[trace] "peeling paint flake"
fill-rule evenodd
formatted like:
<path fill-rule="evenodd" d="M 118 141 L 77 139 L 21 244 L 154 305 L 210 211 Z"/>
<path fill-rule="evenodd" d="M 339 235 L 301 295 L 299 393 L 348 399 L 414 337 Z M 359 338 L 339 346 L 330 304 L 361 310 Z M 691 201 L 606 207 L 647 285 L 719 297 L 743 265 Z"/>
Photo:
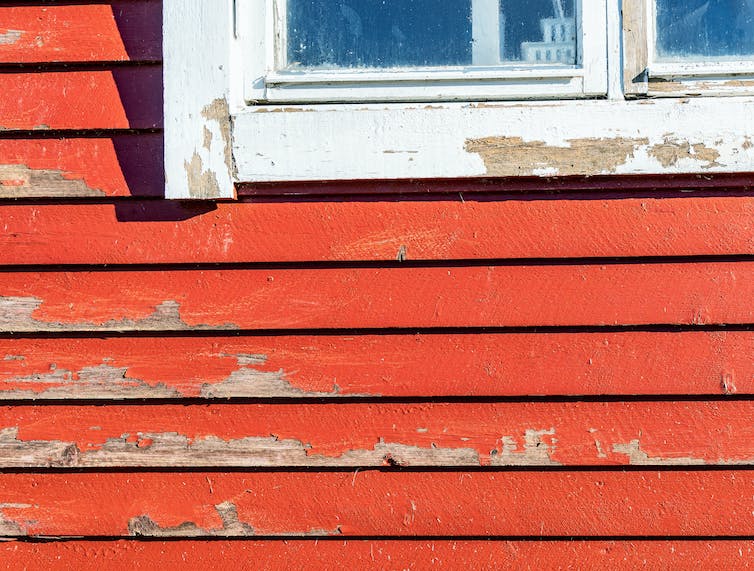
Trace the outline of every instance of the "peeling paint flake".
<path fill-rule="evenodd" d="M 152 537 L 181 537 L 214 536 L 226 537 L 239 536 L 254 536 L 255 532 L 253 527 L 239 520 L 236 506 L 231 502 L 227 501 L 213 506 L 222 522 L 222 528 L 203 528 L 193 522 L 184 522 L 176 526 L 161 526 L 148 515 L 143 515 L 132 518 L 128 524 L 129 533 L 133 536 Z"/>
<path fill-rule="evenodd" d="M 24 33 L 22 30 L 6 29 L 4 30 L 0 30 L 0 46 L 5 45 L 12 45 L 18 42 L 21 38 Z"/>
<path fill-rule="evenodd" d="M 716 149 L 708 147 L 702 143 L 698 143 L 692 144 L 687 141 L 670 138 L 666 137 L 663 143 L 652 145 L 648 150 L 648 154 L 659 161 L 664 168 L 674 166 L 680 161 L 684 159 L 689 159 L 705 163 L 701 168 L 709 168 L 719 166 L 723 166 L 716 161 L 720 157 L 720 153 Z"/>
<path fill-rule="evenodd" d="M 166 300 L 155 307 L 153 313 L 142 318 L 134 319 L 125 317 L 120 319 L 112 319 L 100 322 L 84 321 L 44 321 L 37 318 L 36 314 L 43 304 L 43 300 L 35 297 L 0 297 L 0 331 L 54 331 L 103 330 L 189 330 L 193 329 L 212 330 L 222 330 L 237 329 L 236 325 L 228 323 L 219 326 L 201 325 L 188 325 L 182 319 L 180 313 L 180 305 L 177 301 Z"/>
<path fill-rule="evenodd" d="M 638 439 L 634 439 L 626 444 L 622 444 L 618 443 L 613 445 L 613 452 L 621 454 L 625 454 L 628 458 L 629 465 L 646 466 L 661 466 L 665 465 L 672 466 L 699 465 L 704 465 L 708 463 L 703 459 L 690 457 L 673 457 L 663 458 L 651 457 L 641 448 L 641 444 Z"/>
<path fill-rule="evenodd" d="M 184 165 L 188 181 L 189 187 L 194 198 L 220 198 L 220 188 L 216 174 L 210 170 L 204 170 L 202 159 L 198 152 L 194 152 L 191 162 L 185 162 Z"/>
<path fill-rule="evenodd" d="M 229 104 L 225 98 L 218 98 L 208 105 L 202 110 L 202 117 L 209 121 L 213 121 L 217 123 L 224 146 L 224 151 L 225 163 L 229 173 L 233 172 L 232 144 L 231 133 L 231 121 Z"/>

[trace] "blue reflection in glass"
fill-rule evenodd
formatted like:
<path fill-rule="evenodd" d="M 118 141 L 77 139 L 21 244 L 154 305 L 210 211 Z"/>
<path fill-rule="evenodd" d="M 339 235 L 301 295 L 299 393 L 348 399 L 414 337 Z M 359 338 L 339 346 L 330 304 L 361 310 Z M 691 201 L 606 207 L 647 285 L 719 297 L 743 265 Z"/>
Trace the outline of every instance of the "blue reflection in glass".
<path fill-rule="evenodd" d="M 287 17 L 288 39 L 288 64 L 297 67 L 372 67 L 461 65 L 471 62 L 471 0 L 454 1 L 418 0 L 387 1 L 383 0 L 352 0 L 348 2 L 313 0 L 289 0 Z"/>
<path fill-rule="evenodd" d="M 666 60 L 749 57 L 754 55 L 754 0 L 657 0 L 657 58 Z"/>
<path fill-rule="evenodd" d="M 473 30 L 472 25 L 472 0 L 287 0 L 287 65 L 288 69 L 307 68 L 364 68 L 466 66 L 472 65 Z M 574 0 L 500 0 L 501 63 L 520 61 L 536 64 L 576 64 L 576 55 Z"/>

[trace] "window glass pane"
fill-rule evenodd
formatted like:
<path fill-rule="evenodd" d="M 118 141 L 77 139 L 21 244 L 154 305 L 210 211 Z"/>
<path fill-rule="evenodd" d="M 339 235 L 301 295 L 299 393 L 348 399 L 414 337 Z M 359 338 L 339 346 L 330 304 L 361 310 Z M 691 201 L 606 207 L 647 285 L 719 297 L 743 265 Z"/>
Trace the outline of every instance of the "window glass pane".
<path fill-rule="evenodd" d="M 324 69 L 455 66 L 488 66 L 516 62 L 575 65 L 577 60 L 574 0 L 287 0 L 286 28 L 287 36 L 285 67 L 289 69 L 314 68 Z"/>
<path fill-rule="evenodd" d="M 735 59 L 754 56 L 754 0 L 657 0 L 657 32 L 656 53 L 657 59 L 666 60 L 721 58 Z"/>

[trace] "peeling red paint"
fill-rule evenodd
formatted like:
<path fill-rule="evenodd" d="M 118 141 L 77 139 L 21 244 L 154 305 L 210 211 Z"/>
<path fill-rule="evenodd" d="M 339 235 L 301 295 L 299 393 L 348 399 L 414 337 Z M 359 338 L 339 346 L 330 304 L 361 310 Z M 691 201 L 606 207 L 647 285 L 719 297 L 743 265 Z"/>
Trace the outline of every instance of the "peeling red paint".
<path fill-rule="evenodd" d="M 742 324 L 754 321 L 754 262 L 699 262 L 691 263 L 511 266 L 428 268 L 162 271 L 7 273 L 0 285 L 0 329 L 7 331 L 112 330 L 172 330 L 212 328 L 223 329 L 542 326 L 677 324 Z"/>
<path fill-rule="evenodd" d="M 252 527 L 257 535 L 302 535 L 340 532 L 342 536 L 499 536 L 748 536 L 754 532 L 754 476 L 747 470 L 705 471 L 581 472 L 389 472 L 361 471 L 357 473 L 307 472 L 212 473 L 212 494 L 204 473 L 172 473 L 0 474 L 0 503 L 28 505 L 13 511 L 12 519 L 28 522 L 25 533 L 64 536 L 77 535 L 128 536 L 130 520 L 146 514 L 162 529 L 190 523 L 203 530 L 221 529 L 224 524 L 215 507 L 228 501 L 236 507 L 238 520 Z"/>
<path fill-rule="evenodd" d="M 522 465 L 527 466 L 751 464 L 754 460 L 754 404 L 745 401 L 693 403 L 688 402 L 435 404 L 398 405 L 382 404 L 252 405 L 102 407 L 50 406 L 39 407 L 19 406 L 0 408 L 0 467 L 35 466 L 53 461 L 56 465 L 81 466 L 143 465 L 152 466 L 202 466 L 225 465 L 260 466 L 310 465 L 355 466 Z"/>
<path fill-rule="evenodd" d="M 719 379 L 736 378 L 737 395 L 754 393 L 754 333 L 743 331 L 666 333 L 646 332 L 607 333 L 319 336 L 164 338 L 61 339 L 0 339 L 0 394 L 7 398 L 140 398 L 180 396 L 261 397 L 378 395 L 387 396 L 490 396 L 638 394 L 652 395 L 727 394 Z"/>

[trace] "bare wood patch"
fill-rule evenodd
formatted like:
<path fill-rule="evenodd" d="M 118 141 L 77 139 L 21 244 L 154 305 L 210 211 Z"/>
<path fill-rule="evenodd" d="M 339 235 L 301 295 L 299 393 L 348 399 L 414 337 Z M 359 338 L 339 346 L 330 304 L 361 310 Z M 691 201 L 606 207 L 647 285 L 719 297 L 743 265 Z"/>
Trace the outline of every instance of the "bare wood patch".
<path fill-rule="evenodd" d="M 8 29 L 0 33 L 0 45 L 12 45 L 18 42 L 21 38 L 24 32 L 20 30 Z"/>
<path fill-rule="evenodd" d="M 230 110 L 228 102 L 226 98 L 216 98 L 213 102 L 205 106 L 201 113 L 202 117 L 206 120 L 216 122 L 223 144 L 223 152 L 226 166 L 229 174 L 233 172 L 233 166 Z"/>
<path fill-rule="evenodd" d="M 479 154 L 485 164 L 487 176 L 527 176 L 549 174 L 553 175 L 602 174 L 613 173 L 633 157 L 637 149 L 649 143 L 648 138 L 592 138 L 567 140 L 568 146 L 549 145 L 543 141 L 526 141 L 520 137 L 507 137 L 503 136 L 467 140 L 465 146 L 467 152 Z"/>
<path fill-rule="evenodd" d="M 203 161 L 198 152 L 195 151 L 190 162 L 186 161 L 184 163 L 188 184 L 194 198 L 204 198 L 208 199 L 220 197 L 220 189 L 216 173 L 210 170 L 204 170 Z"/>
<path fill-rule="evenodd" d="M 0 165 L 0 198 L 45 197 L 51 196 L 66 197 L 86 197 L 105 196 L 105 191 L 89 187 L 83 179 L 71 178 L 63 171 L 47 169 L 32 169 L 22 164 L 10 164 L 8 165 Z"/>
<path fill-rule="evenodd" d="M 648 154 L 658 160 L 663 167 L 675 166 L 680 160 L 689 159 L 703 163 L 702 168 L 709 168 L 722 165 L 716 161 L 720 157 L 720 153 L 716 149 L 708 147 L 702 143 L 693 143 L 683 140 L 678 140 L 670 138 L 666 138 L 664 142 L 649 147 Z"/>
<path fill-rule="evenodd" d="M 239 329 L 236 325 L 229 323 L 218 326 L 202 325 L 187 325 L 180 316 L 180 303 L 173 301 L 165 301 L 156 306 L 153 313 L 146 317 L 139 319 L 124 318 L 119 320 L 113 319 L 100 323 L 84 321 L 68 323 L 45 321 L 38 320 L 33 314 L 43 305 L 43 300 L 35 297 L 0 296 L 0 331 L 14 331 L 18 332 L 37 331 L 124 330 L 122 331 L 139 330 L 228 330 Z"/>
<path fill-rule="evenodd" d="M 213 506 L 222 522 L 222 526 L 218 528 L 203 528 L 192 522 L 185 522 L 175 526 L 162 527 L 148 515 L 138 516 L 130 519 L 128 523 L 129 533 L 134 536 L 155 537 L 188 537 L 211 536 L 254 536 L 255 532 L 252 526 L 239 520 L 237 507 L 232 502 L 228 501 Z"/>

